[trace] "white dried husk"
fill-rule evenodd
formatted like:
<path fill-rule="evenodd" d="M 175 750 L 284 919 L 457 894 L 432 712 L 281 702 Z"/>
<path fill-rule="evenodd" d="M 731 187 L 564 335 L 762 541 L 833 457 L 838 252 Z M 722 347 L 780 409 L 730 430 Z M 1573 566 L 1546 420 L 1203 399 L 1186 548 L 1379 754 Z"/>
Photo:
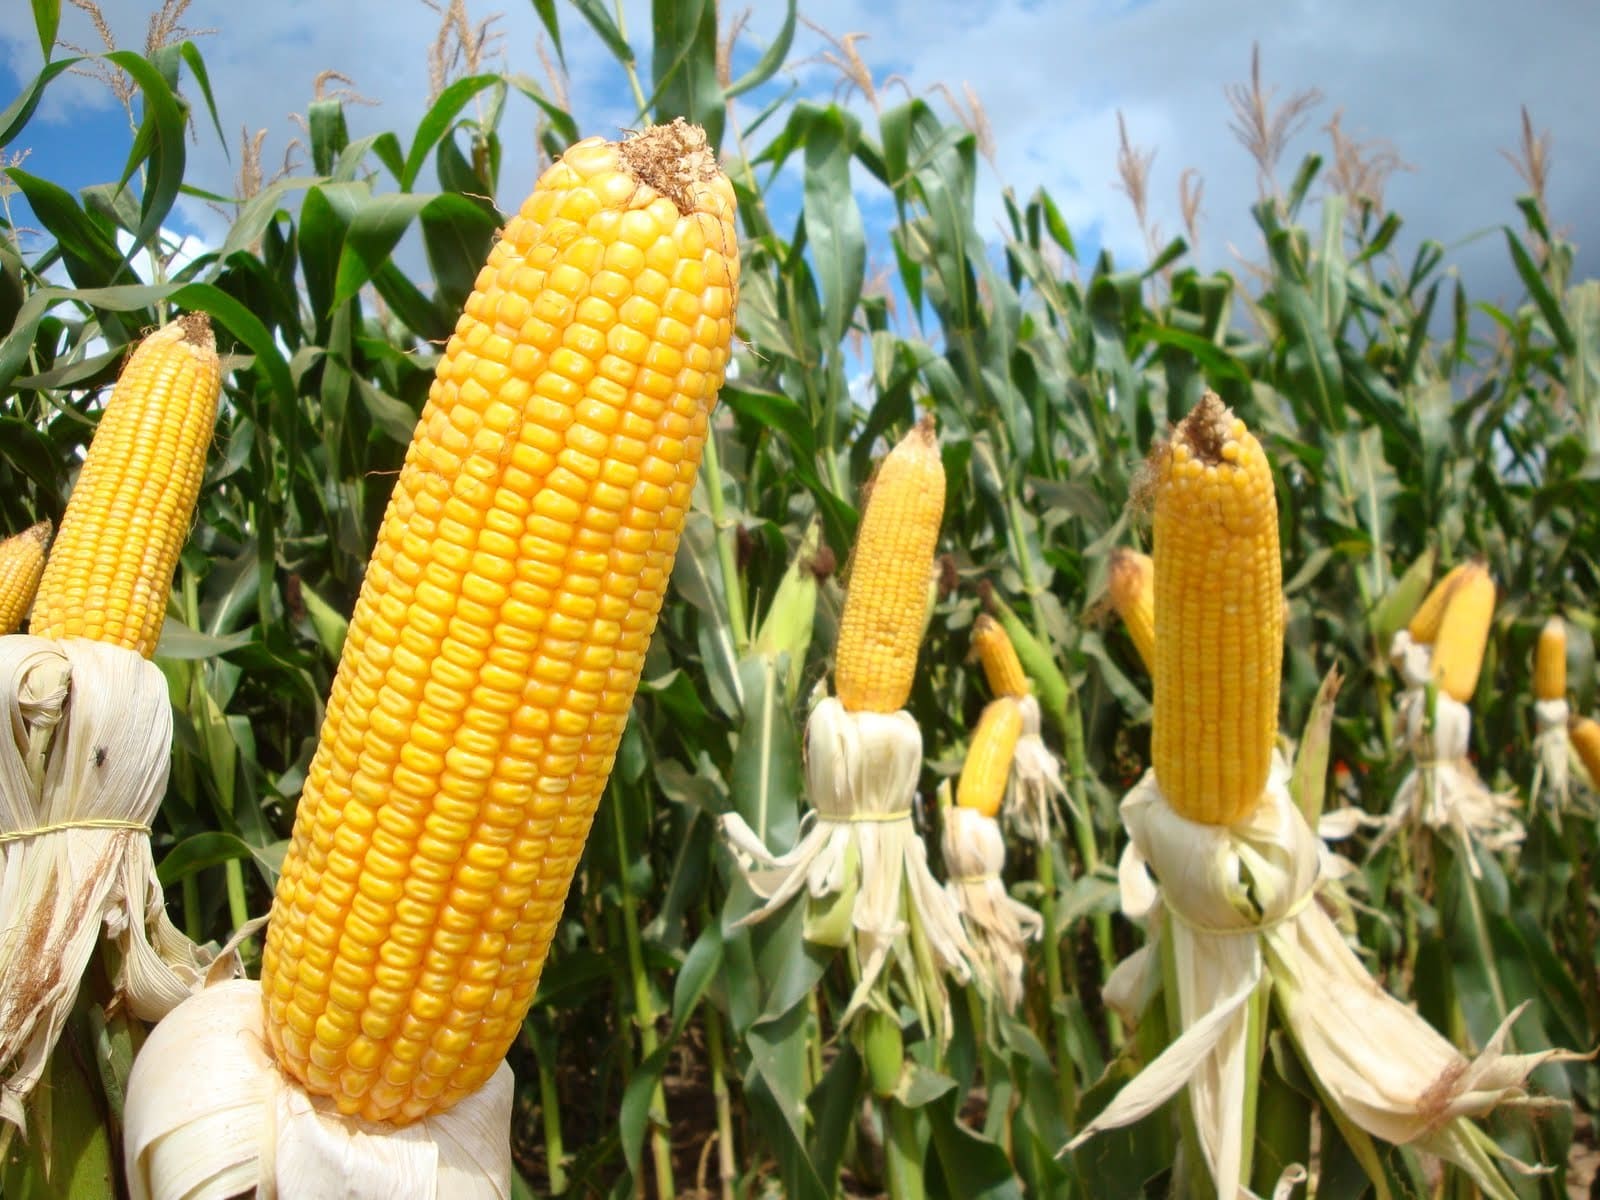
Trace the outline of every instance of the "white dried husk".
<path fill-rule="evenodd" d="M 1413 1010 L 1386 994 L 1367 973 L 1327 912 L 1314 901 L 1322 846 L 1288 795 L 1287 774 L 1279 764 L 1255 813 L 1230 828 L 1188 822 L 1168 806 L 1151 771 L 1122 802 L 1121 815 L 1132 839 L 1119 868 L 1124 910 L 1131 917 L 1157 918 L 1170 945 L 1182 1032 L 1070 1144 L 1140 1119 L 1188 1085 L 1202 1154 L 1223 1195 L 1249 1195 L 1241 1183 L 1243 1090 L 1247 1076 L 1249 999 L 1258 987 L 1270 987 L 1285 1026 L 1322 1095 L 1363 1130 L 1392 1142 L 1410 1145 L 1457 1163 L 1491 1196 L 1509 1195 L 1504 1180 L 1485 1163 L 1479 1134 L 1466 1123 L 1502 1104 L 1527 1106 L 1549 1103 L 1526 1095 L 1525 1078 L 1541 1063 L 1574 1058 L 1562 1051 L 1509 1056 L 1501 1051 L 1513 1014 L 1476 1058 L 1467 1059 Z M 1124 1006 L 1148 997 L 1154 988 L 1156 951 L 1148 947 L 1118 969 L 1106 994 Z"/>
<path fill-rule="evenodd" d="M 1573 753 L 1568 731 L 1569 707 L 1565 699 L 1537 700 L 1534 705 L 1536 733 L 1535 742 L 1535 755 L 1538 766 L 1530 795 L 1533 802 L 1542 801 L 1550 807 L 1557 822 L 1571 799 L 1571 760 Z"/>
<path fill-rule="evenodd" d="M 339 1115 L 328 1100 L 310 1096 L 277 1068 L 264 1037 L 262 998 L 258 981 L 234 980 L 209 987 L 179 1006 L 157 1026 L 141 1050 L 131 1074 L 125 1111 L 124 1160 L 132 1200 L 218 1200 L 253 1189 L 260 1199 L 336 1196 L 354 1200 L 505 1200 L 510 1194 L 510 1121 L 514 1088 L 511 1069 L 503 1062 L 486 1084 L 443 1113 L 401 1128 Z"/>
<path fill-rule="evenodd" d="M 753 890 L 766 901 L 739 923 L 746 925 L 764 920 L 804 890 L 817 914 L 829 900 L 848 905 L 848 926 L 820 919 L 807 921 L 807 938 L 835 946 L 845 937 L 853 944 L 858 981 L 841 1023 L 848 1022 L 869 1000 L 889 969 L 904 983 L 920 1018 L 933 1021 L 942 1038 L 949 1029 L 948 995 L 942 978 L 947 973 L 962 984 L 970 980 L 973 951 L 953 903 L 928 869 L 925 846 L 912 821 L 912 807 L 922 754 L 921 732 L 908 713 L 847 712 L 835 697 L 821 700 L 809 716 L 806 733 L 806 778 L 812 809 L 803 823 L 801 840 L 786 854 L 773 855 L 737 813 L 723 816 L 721 829 Z"/>
<path fill-rule="evenodd" d="M 196 947 L 167 918 L 150 848 L 149 827 L 166 789 L 173 721 L 165 678 L 158 668 L 132 650 L 82 639 L 51 640 L 21 635 L 0 638 L 0 699 L 8 736 L 0 736 L 0 914 L 0 1058 L 0 1119 L 23 1127 L 26 1098 L 39 1080 L 75 998 L 84 970 L 102 937 L 115 948 L 117 997 L 141 1020 L 156 1021 L 208 981 L 240 974 L 237 957 Z"/>
<path fill-rule="evenodd" d="M 1039 939 L 1044 926 L 1039 912 L 1009 896 L 1002 875 L 1005 862 L 1005 843 L 997 821 L 972 808 L 945 807 L 942 846 L 947 876 L 946 890 L 959 911 L 974 950 L 979 975 L 997 992 L 1008 1011 L 1015 1011 L 1022 1000 L 1027 942 Z"/>
<path fill-rule="evenodd" d="M 1036 697 L 1030 694 L 1019 699 L 1022 722 L 1021 733 L 1014 753 L 1002 815 L 1008 825 L 1020 836 L 1043 845 L 1052 839 L 1052 830 L 1061 824 L 1061 802 L 1072 803 L 1063 779 L 1060 762 L 1044 743 L 1041 734 L 1041 710 Z"/>

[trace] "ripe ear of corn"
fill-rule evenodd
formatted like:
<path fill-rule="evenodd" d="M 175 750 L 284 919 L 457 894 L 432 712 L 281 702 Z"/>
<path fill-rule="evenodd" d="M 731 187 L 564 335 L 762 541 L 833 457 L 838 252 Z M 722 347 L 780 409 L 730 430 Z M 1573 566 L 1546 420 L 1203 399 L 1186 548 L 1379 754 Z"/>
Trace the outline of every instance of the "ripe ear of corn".
<path fill-rule="evenodd" d="M 1407 630 L 1413 642 L 1421 644 L 1432 644 L 1437 638 L 1446 607 L 1454 591 L 1474 564 L 1468 561 L 1456 565 L 1441 578 L 1427 594 L 1409 622 Z"/>
<path fill-rule="evenodd" d="M 49 638 L 81 637 L 123 646 L 153 658 L 168 605 L 173 575 L 198 496 L 217 412 L 222 374 L 208 317 L 197 313 L 185 315 L 145 338 L 129 359 L 100 418 L 39 585 L 30 632 Z"/>
<path fill-rule="evenodd" d="M 959 779 L 956 796 L 956 806 L 973 810 L 993 819 L 1000 809 L 1022 728 L 1022 707 L 1015 697 L 1001 696 L 986 705 L 975 730 Z"/>
<path fill-rule="evenodd" d="M 44 520 L 0 542 L 0 635 L 16 632 L 27 615 L 33 602 L 45 563 L 45 558 L 53 527 L 49 520 Z"/>
<path fill-rule="evenodd" d="M 988 614 L 980 614 L 973 626 L 972 641 L 992 694 L 997 697 L 1021 697 L 1030 694 L 1031 686 L 1015 649 L 1001 624 Z"/>
<path fill-rule="evenodd" d="M 1458 702 L 1467 703 L 1475 691 L 1492 622 L 1496 595 L 1495 581 L 1480 563 L 1471 563 L 1451 592 L 1442 617 L 1433 649 L 1432 670 L 1434 680 L 1440 689 Z"/>
<path fill-rule="evenodd" d="M 930 574 L 944 507 L 945 481 L 932 415 L 921 419 L 880 464 L 871 483 L 852 556 L 836 651 L 835 690 L 846 711 L 891 713 L 903 708 L 910 693 L 928 610 Z"/>
<path fill-rule="evenodd" d="M 1110 601 L 1122 620 L 1147 670 L 1154 671 L 1156 649 L 1154 563 L 1148 555 L 1120 547 L 1113 553 L 1110 565 L 1109 590 Z"/>
<path fill-rule="evenodd" d="M 404 1124 L 447 1108 L 488 1080 L 521 1026 L 618 745 L 665 590 L 731 342 L 738 270 L 734 193 L 699 130 L 676 121 L 617 145 L 595 137 L 578 143 L 548 169 L 496 242 L 444 354 L 377 540 L 352 620 L 277 891 L 261 972 L 268 1038 L 280 1066 L 347 1114 Z"/>
<path fill-rule="evenodd" d="M 1264 794 L 1276 735 L 1283 635 L 1283 605 L 1275 491 L 1268 461 L 1258 441 L 1215 394 L 1207 393 L 1153 457 L 1155 610 L 1160 613 L 1155 659 L 1153 762 L 1160 789 L 1173 809 L 1190 821 L 1230 825 L 1249 815 Z"/>
<path fill-rule="evenodd" d="M 1586 716 L 1579 716 L 1569 724 L 1569 736 L 1571 744 L 1588 775 L 1590 787 L 1600 791 L 1600 722 Z"/>
<path fill-rule="evenodd" d="M 1534 688 L 1536 700 L 1565 700 L 1567 688 L 1566 635 L 1565 622 L 1558 616 L 1551 616 L 1540 629 L 1535 656 Z"/>

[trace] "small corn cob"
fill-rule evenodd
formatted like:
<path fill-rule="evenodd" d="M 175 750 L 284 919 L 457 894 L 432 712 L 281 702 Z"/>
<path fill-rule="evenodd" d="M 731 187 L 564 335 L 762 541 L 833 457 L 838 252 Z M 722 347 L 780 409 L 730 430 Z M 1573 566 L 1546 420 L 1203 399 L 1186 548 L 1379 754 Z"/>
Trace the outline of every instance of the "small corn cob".
<path fill-rule="evenodd" d="M 154 654 L 168 606 L 173 576 L 199 493 L 217 412 L 222 373 L 208 317 L 196 313 L 185 315 L 147 337 L 132 354 L 99 421 L 39 585 L 30 632 L 49 638 L 79 637 L 125 646 L 150 659 Z"/>
<path fill-rule="evenodd" d="M 1147 670 L 1154 671 L 1156 647 L 1154 563 L 1148 555 L 1120 547 L 1113 553 L 1110 565 L 1109 594 L 1112 605 L 1120 616 Z"/>
<path fill-rule="evenodd" d="M 1160 789 L 1176 813 L 1197 823 L 1232 824 L 1249 815 L 1264 793 L 1276 736 L 1283 635 L 1283 605 L 1275 491 L 1266 455 L 1257 440 L 1215 394 L 1207 393 L 1153 457 L 1155 610 L 1161 614 L 1156 640 L 1152 756 Z"/>
<path fill-rule="evenodd" d="M 28 613 L 36 592 L 45 562 L 45 553 L 50 540 L 53 527 L 49 520 L 44 520 L 15 535 L 0 542 L 0 634 L 7 634 L 17 630 Z"/>
<path fill-rule="evenodd" d="M 1030 694 L 1031 684 L 1021 664 L 1015 649 L 1001 624 L 988 614 L 980 614 L 974 624 L 972 639 L 992 694 L 997 697 L 1021 697 Z"/>
<path fill-rule="evenodd" d="M 835 674 L 836 693 L 845 710 L 890 713 L 903 709 L 910 692 L 928 610 L 930 571 L 943 513 L 946 483 L 931 414 L 918 422 L 881 463 L 872 479 L 853 552 L 837 644 Z"/>
<path fill-rule="evenodd" d="M 1437 639 L 1441 622 L 1450 597 L 1473 564 L 1469 561 L 1456 565 L 1439 580 L 1427 594 L 1408 624 L 1408 632 L 1413 642 L 1421 644 L 1431 644 Z"/>
<path fill-rule="evenodd" d="M 1470 701 L 1476 687 L 1492 622 L 1496 593 L 1494 580 L 1480 563 L 1471 563 L 1450 593 L 1433 648 L 1432 671 L 1434 680 L 1440 689 L 1452 698 L 1462 703 Z"/>
<path fill-rule="evenodd" d="M 490 1077 L 521 1027 L 624 727 L 671 569 L 730 346 L 738 271 L 734 194 L 700 131 L 677 120 L 620 144 L 587 138 L 550 167 L 496 242 L 447 346 L 377 540 L 354 613 L 278 887 L 261 971 L 269 1042 L 281 1067 L 347 1114 L 404 1124 L 450 1107 Z"/>
<path fill-rule="evenodd" d="M 1547 701 L 1564 700 L 1566 696 L 1566 636 L 1564 623 L 1559 616 L 1551 616 L 1542 627 L 1538 639 L 1535 660 L 1534 687 L 1536 700 Z"/>
<path fill-rule="evenodd" d="M 986 705 L 975 730 L 958 782 L 956 801 L 958 807 L 975 810 L 987 817 L 994 818 L 999 812 L 1022 727 L 1021 705 L 1014 696 L 1001 696 Z"/>
<path fill-rule="evenodd" d="M 1588 775 L 1590 787 L 1600 791 L 1600 722 L 1586 716 L 1573 718 L 1568 731 L 1571 744 Z"/>

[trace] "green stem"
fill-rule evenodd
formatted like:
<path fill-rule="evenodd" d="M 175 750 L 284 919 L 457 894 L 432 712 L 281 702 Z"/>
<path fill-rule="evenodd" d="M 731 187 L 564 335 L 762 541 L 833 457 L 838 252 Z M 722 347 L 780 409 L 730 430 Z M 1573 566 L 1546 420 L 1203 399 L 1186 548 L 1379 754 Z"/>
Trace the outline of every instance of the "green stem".
<path fill-rule="evenodd" d="M 1035 855 L 1036 875 L 1041 888 L 1040 911 L 1044 929 L 1043 945 L 1047 992 L 1054 1043 L 1058 1102 L 1062 1117 L 1068 1128 L 1074 1127 L 1076 1106 L 1074 1063 L 1069 1049 L 1071 1034 L 1065 1008 L 1065 990 L 1055 915 L 1057 891 L 1055 881 L 1053 841 L 1046 841 L 1037 846 Z"/>
<path fill-rule="evenodd" d="M 1486 975 L 1498 1022 L 1503 1022 L 1509 1013 L 1504 988 L 1498 971 L 1496 954 L 1490 937 L 1479 891 L 1479 881 L 1470 870 L 1470 849 L 1463 843 L 1455 857 L 1455 870 L 1465 873 L 1462 883 L 1473 927 L 1472 932 L 1478 955 Z M 1508 1031 L 1506 1042 L 1507 1052 L 1515 1050 L 1514 1036 Z"/>
<path fill-rule="evenodd" d="M 237 859 L 228 859 L 224 864 L 226 892 L 232 929 L 237 930 L 250 919 L 241 862 Z M 242 950 L 255 939 L 247 939 L 241 946 Z"/>
<path fill-rule="evenodd" d="M 726 607 L 736 651 L 741 658 L 748 649 L 749 633 L 745 600 L 736 562 L 736 531 L 726 524 L 720 464 L 714 430 L 710 430 L 704 444 L 702 465 L 726 602 Z"/>
<path fill-rule="evenodd" d="M 559 1096 L 551 1063 L 553 1058 L 546 1039 L 540 1039 L 537 1058 L 542 1121 L 545 1143 L 548 1186 L 552 1195 L 563 1194 L 568 1186 L 564 1166 L 565 1153 L 560 1118 Z"/>
<path fill-rule="evenodd" d="M 634 1021 L 639 1037 L 639 1062 L 646 1062 L 660 1046 L 655 1022 L 657 1017 L 649 981 L 644 965 L 636 902 L 627 880 L 628 849 L 620 808 L 614 795 L 611 809 L 619 874 L 618 884 L 622 902 L 624 931 L 634 1004 Z M 666 1200 L 675 1195 L 670 1141 L 668 1135 L 670 1127 L 662 1084 L 658 1078 L 652 1090 L 649 1106 L 650 1137 L 656 1177 L 656 1196 Z"/>
<path fill-rule="evenodd" d="M 648 100 L 644 94 L 632 57 L 622 62 L 637 106 L 638 116 L 642 123 L 647 117 Z M 616 0 L 614 7 L 615 23 L 619 37 L 626 44 L 628 36 L 623 1 Z"/>
<path fill-rule="evenodd" d="M 733 1200 L 735 1194 L 734 1187 L 738 1172 L 734 1149 L 734 1141 L 729 1092 L 726 1077 L 726 1057 L 723 1037 L 721 1013 L 708 1003 L 703 1008 L 717 1127 L 719 1179 L 722 1200 Z"/>
<path fill-rule="evenodd" d="M 923 1156 L 914 1113 L 891 1096 L 880 1101 L 886 1133 L 886 1150 L 888 1193 L 892 1200 L 922 1200 L 925 1195 Z"/>
<path fill-rule="evenodd" d="M 1089 776 L 1081 709 L 1075 694 L 1069 694 L 1064 745 L 1069 785 L 1072 800 L 1074 833 L 1086 874 L 1099 871 L 1101 863 L 1086 782 Z M 1115 968 L 1117 963 L 1109 913 L 1097 911 L 1090 917 L 1105 979 Z M 1115 1021 L 1108 1023 L 1113 1048 L 1120 1045 L 1122 1035 Z"/>
<path fill-rule="evenodd" d="M 205 941 L 197 876 L 191 873 L 182 877 L 181 884 L 184 929 L 186 934 L 193 943 L 200 944 Z"/>

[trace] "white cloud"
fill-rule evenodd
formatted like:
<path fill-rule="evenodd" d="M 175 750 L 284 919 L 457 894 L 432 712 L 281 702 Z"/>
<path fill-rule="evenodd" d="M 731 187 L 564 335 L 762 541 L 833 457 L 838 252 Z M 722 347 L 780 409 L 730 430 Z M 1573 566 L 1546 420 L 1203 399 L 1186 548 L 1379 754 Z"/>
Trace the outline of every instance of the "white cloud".
<path fill-rule="evenodd" d="M 1249 210 L 1256 191 L 1254 165 L 1229 132 L 1223 86 L 1247 75 L 1251 41 L 1261 44 L 1265 79 L 1287 92 L 1316 85 L 1327 98 L 1308 130 L 1291 145 L 1282 172 L 1286 179 L 1304 152 L 1326 146 L 1317 128 L 1340 107 L 1348 133 L 1387 136 L 1416 171 L 1394 177 L 1387 197 L 1412 234 L 1452 243 L 1517 216 L 1511 202 L 1521 186 L 1498 150 L 1515 144 L 1521 103 L 1555 136 L 1551 208 L 1581 243 L 1600 229 L 1587 198 L 1600 189 L 1600 136 L 1589 66 L 1600 50 L 1600 25 L 1588 4 L 1549 2 L 1528 8 L 1486 0 L 1422 0 L 1406 5 L 1325 0 L 1105 3 L 1054 3 L 1044 0 L 803 0 L 804 15 L 835 33 L 865 32 L 858 48 L 880 78 L 899 71 L 918 95 L 941 83 L 973 86 L 984 104 L 998 147 L 998 172 L 982 169 L 979 229 L 997 228 L 1002 180 L 1022 194 L 1046 185 L 1077 234 L 1096 227 L 1121 261 L 1138 263 L 1144 251 L 1126 201 L 1114 188 L 1117 109 L 1124 110 L 1134 142 L 1157 150 L 1151 188 L 1152 217 L 1170 234 L 1180 230 L 1176 181 L 1184 167 L 1197 167 L 1206 179 L 1201 255 L 1206 266 L 1227 265 L 1230 243 L 1253 252 L 1257 240 Z M 426 107 L 426 52 L 438 23 L 435 13 L 405 0 L 280 0 L 276 3 L 194 0 L 186 22 L 218 31 L 202 41 L 225 130 L 268 128 L 268 167 L 279 159 L 320 70 L 338 70 L 382 106 L 348 110 L 354 135 L 391 128 L 407 140 Z M 573 8 L 558 6 L 580 119 L 586 131 L 609 132 L 632 120 L 633 101 L 608 55 Z M 533 108 L 513 97 L 501 130 L 505 146 L 501 207 L 515 204 L 533 180 Z M 1509 295 L 1515 290 L 1499 237 L 1454 252 L 1477 292 Z M 511 5 L 499 23 L 511 68 L 538 77 L 538 23 L 531 5 Z M 0 54 L 25 78 L 38 67 L 29 5 L 0 5 Z M 236 170 L 203 124 L 192 150 L 194 182 L 226 193 Z M 143 42 L 144 0 L 105 0 L 109 22 L 127 44 Z M 783 16 L 778 0 L 759 0 L 750 25 L 754 42 L 773 36 Z M 797 69 L 807 91 L 826 99 L 837 80 L 831 68 L 815 60 Z M 93 100 L 96 84 L 78 79 L 41 117 Z M 188 201 L 185 213 L 209 239 L 219 237 L 222 217 Z M 649 35 L 649 5 L 630 0 L 625 9 L 636 42 Z M 65 9 L 65 36 L 86 45 L 94 39 L 79 12 Z M 828 49 L 818 34 L 800 29 L 796 57 Z M 648 91 L 648 60 L 639 68 Z"/>

